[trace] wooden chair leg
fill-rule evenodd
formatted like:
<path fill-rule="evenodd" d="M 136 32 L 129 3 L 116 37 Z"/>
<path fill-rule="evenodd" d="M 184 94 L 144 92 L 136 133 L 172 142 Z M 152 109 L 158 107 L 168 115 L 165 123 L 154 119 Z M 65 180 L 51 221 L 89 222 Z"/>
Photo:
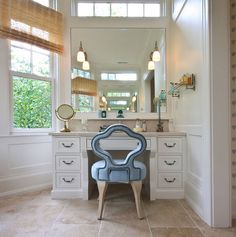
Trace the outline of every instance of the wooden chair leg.
<path fill-rule="evenodd" d="M 139 219 L 143 219 L 144 217 L 143 209 L 142 209 L 140 196 L 141 196 L 142 183 L 141 179 L 140 181 L 131 181 L 131 185 L 134 193 L 135 201 L 137 212 L 137 216 L 138 214 Z"/>
<path fill-rule="evenodd" d="M 101 220 L 102 218 L 103 209 L 104 205 L 104 199 L 108 184 L 106 181 L 97 181 L 97 183 L 99 194 L 99 199 L 98 214 L 98 220 Z"/>

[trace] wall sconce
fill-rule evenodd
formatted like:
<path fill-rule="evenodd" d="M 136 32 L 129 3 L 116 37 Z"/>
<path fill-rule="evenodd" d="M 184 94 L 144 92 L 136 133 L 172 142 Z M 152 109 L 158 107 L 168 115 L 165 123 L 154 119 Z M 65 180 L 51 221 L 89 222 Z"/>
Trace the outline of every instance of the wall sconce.
<path fill-rule="evenodd" d="M 77 61 L 80 62 L 84 62 L 85 60 L 85 55 L 82 45 L 82 41 L 80 41 L 80 45 L 79 50 L 77 54 Z"/>
<path fill-rule="evenodd" d="M 163 124 L 161 120 L 161 106 L 166 103 L 166 92 L 165 90 L 161 90 L 161 91 L 159 95 L 159 96 L 154 98 L 153 103 L 156 105 L 158 105 L 158 119 L 157 130 L 155 131 L 159 132 L 163 132 L 164 130 Z"/>
<path fill-rule="evenodd" d="M 185 89 L 190 89 L 195 90 L 196 85 L 195 76 L 194 74 L 185 73 L 179 80 L 179 82 L 170 82 L 170 89 L 168 93 L 169 94 L 173 96 L 171 97 L 180 97 L 180 88 L 185 87 Z"/>
<path fill-rule="evenodd" d="M 83 62 L 82 67 L 83 70 L 89 70 L 90 69 L 90 65 L 87 59 L 87 53 L 85 52 L 84 51 L 85 59 Z"/>

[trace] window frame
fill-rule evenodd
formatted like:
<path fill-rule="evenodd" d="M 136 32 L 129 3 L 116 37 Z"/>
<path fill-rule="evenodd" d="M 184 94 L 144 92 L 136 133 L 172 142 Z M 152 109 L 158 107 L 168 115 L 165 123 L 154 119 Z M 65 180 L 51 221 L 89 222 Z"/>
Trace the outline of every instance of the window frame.
<path fill-rule="evenodd" d="M 33 74 L 32 70 L 31 73 L 25 73 L 17 71 L 12 70 L 11 65 L 11 40 L 8 40 L 9 63 L 9 72 L 10 100 L 10 131 L 13 133 L 24 133 L 28 134 L 41 133 L 47 133 L 52 131 L 55 130 L 56 123 L 55 118 L 53 111 L 55 111 L 56 97 L 56 78 L 58 78 L 57 74 L 58 70 L 58 57 L 59 56 L 54 53 L 49 51 L 49 60 L 50 68 L 49 66 L 50 73 L 49 77 L 45 77 L 34 74 Z M 46 81 L 50 83 L 51 85 L 51 127 L 49 128 L 16 128 L 13 126 L 14 118 L 14 109 L 13 88 L 13 77 L 15 76 L 22 77 L 34 80 L 42 81 Z M 32 56 L 32 47 L 30 50 Z M 34 45 L 30 44 L 28 45 L 32 46 Z M 31 71 L 32 69 L 32 64 L 31 66 Z"/>
<path fill-rule="evenodd" d="M 166 0 L 131 0 L 127 1 L 117 0 L 114 2 L 111 0 L 106 0 L 108 1 L 102 0 L 71 0 L 71 16 L 74 16 L 82 18 L 90 18 L 94 17 L 103 18 L 132 18 L 147 18 L 149 19 L 162 17 L 167 15 L 166 8 Z M 93 15 L 91 16 L 79 16 L 78 13 L 78 3 L 92 3 L 93 5 Z M 95 9 L 95 4 L 97 3 L 106 3 L 110 4 L 110 15 L 108 16 L 96 16 Z M 142 16 L 128 16 L 128 4 L 132 4 L 133 3 L 138 3 L 143 4 L 143 12 Z M 126 16 L 112 16 L 112 9 L 111 4 L 113 3 L 122 3 L 127 5 L 126 10 Z M 160 4 L 160 15 L 158 16 L 145 16 L 145 4 Z"/>

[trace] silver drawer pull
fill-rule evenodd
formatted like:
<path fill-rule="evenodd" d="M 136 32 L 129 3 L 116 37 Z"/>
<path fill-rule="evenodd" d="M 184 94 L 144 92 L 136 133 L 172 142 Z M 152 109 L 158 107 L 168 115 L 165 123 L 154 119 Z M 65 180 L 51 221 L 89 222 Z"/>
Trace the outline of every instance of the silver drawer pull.
<path fill-rule="evenodd" d="M 74 178 L 70 179 L 72 180 L 67 180 L 64 178 L 63 177 L 63 181 L 67 183 L 72 183 L 74 180 Z"/>
<path fill-rule="evenodd" d="M 71 145 L 67 145 L 63 143 L 61 144 L 66 148 L 70 148 L 75 144 L 73 143 L 69 144 Z"/>
<path fill-rule="evenodd" d="M 170 166 L 175 164 L 176 163 L 175 159 L 173 162 L 167 162 L 165 159 L 164 163 L 165 161 L 165 164 Z"/>
<path fill-rule="evenodd" d="M 176 143 L 174 143 L 171 145 L 170 145 L 166 143 L 163 144 L 168 148 L 170 148 L 175 147 Z"/>
<path fill-rule="evenodd" d="M 64 160 L 63 159 L 63 163 L 67 165 L 71 165 L 74 161 L 75 160 L 71 160 L 70 162 L 68 162 Z"/>
<path fill-rule="evenodd" d="M 164 178 L 165 181 L 169 183 L 173 183 L 176 179 L 177 178 L 173 178 L 172 180 L 170 180 L 166 178 Z"/>

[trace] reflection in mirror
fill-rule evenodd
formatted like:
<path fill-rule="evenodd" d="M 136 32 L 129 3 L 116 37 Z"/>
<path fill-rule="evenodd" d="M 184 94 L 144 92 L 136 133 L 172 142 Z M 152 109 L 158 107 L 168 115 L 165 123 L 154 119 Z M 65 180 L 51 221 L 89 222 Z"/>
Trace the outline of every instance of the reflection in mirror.
<path fill-rule="evenodd" d="M 75 111 L 95 111 L 99 110 L 116 111 L 120 110 L 134 112 L 157 112 L 157 107 L 153 100 L 160 95 L 161 90 L 166 90 L 165 65 L 165 29 L 148 29 L 144 28 L 140 29 L 134 28 L 123 29 L 115 28 L 73 28 L 71 31 L 71 45 L 72 79 L 71 87 L 72 91 L 72 105 Z M 77 61 L 77 53 L 80 46 L 80 42 L 82 42 L 84 52 L 86 52 L 90 66 L 90 71 L 82 70 L 82 63 Z M 154 70 L 148 70 L 148 64 L 156 45 L 160 52 L 161 61 L 154 62 Z"/>

